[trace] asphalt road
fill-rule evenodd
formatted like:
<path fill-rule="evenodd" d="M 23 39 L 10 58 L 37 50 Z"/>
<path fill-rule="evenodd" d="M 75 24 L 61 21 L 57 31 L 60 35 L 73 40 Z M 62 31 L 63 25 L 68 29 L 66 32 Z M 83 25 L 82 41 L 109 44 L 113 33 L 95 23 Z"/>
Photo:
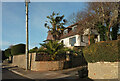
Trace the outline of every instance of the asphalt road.
<path fill-rule="evenodd" d="M 26 78 L 14 73 L 13 72 L 8 70 L 4 68 L 2 68 L 2 80 L 7 79 L 29 79 L 27 78 Z"/>

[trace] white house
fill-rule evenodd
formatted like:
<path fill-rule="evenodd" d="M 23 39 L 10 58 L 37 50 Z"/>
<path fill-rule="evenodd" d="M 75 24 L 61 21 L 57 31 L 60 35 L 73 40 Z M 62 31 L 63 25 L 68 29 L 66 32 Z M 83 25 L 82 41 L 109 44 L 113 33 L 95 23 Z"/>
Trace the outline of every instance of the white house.
<path fill-rule="evenodd" d="M 60 38 L 60 42 L 64 42 L 63 43 L 66 47 L 79 46 L 84 46 L 88 45 L 88 35 L 90 34 L 94 34 L 95 36 L 95 40 L 94 38 L 95 42 L 99 42 L 100 40 L 100 36 L 98 32 L 94 29 L 82 29 L 78 23 L 76 23 L 72 25 L 67 27 L 66 28 Z M 53 40 L 53 38 L 50 32 L 50 30 L 48 33 L 47 40 Z"/>
<path fill-rule="evenodd" d="M 90 34 L 94 34 L 95 36 L 95 40 L 94 38 L 95 42 L 99 42 L 100 40 L 100 36 L 98 32 L 94 29 L 85 29 L 79 28 L 81 27 L 77 24 L 79 23 L 76 23 L 66 28 L 63 33 L 61 37 L 60 36 L 60 41 L 62 41 L 66 47 L 77 46 L 84 46 L 88 45 L 88 35 Z"/>

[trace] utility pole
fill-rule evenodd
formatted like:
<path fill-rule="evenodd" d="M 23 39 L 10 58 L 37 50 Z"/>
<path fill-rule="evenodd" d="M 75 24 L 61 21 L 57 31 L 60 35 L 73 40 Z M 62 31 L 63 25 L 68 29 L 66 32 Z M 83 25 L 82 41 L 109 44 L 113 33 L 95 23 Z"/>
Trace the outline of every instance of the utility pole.
<path fill-rule="evenodd" d="M 28 50 L 29 52 L 29 47 L 28 34 L 28 8 L 30 0 L 25 0 L 26 12 L 26 70 L 30 69 L 29 68 L 29 53 Z"/>

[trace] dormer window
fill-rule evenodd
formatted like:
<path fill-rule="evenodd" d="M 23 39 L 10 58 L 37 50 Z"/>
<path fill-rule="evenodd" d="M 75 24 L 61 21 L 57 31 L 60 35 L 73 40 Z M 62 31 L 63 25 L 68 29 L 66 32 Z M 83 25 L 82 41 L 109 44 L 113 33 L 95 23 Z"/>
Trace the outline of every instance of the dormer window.
<path fill-rule="evenodd" d="M 64 32 L 64 34 L 67 34 L 68 33 L 68 29 L 65 29 Z"/>
<path fill-rule="evenodd" d="M 76 32 L 77 28 L 77 26 L 73 26 L 72 29 L 73 32 Z"/>

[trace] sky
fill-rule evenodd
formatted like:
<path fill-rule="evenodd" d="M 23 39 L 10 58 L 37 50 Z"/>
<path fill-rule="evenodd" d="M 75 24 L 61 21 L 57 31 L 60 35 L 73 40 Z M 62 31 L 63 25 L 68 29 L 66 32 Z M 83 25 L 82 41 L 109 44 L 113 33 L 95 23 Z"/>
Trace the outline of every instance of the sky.
<path fill-rule="evenodd" d="M 57 13 L 58 11 L 60 14 L 61 15 L 65 15 L 65 19 L 68 19 L 70 15 L 74 12 L 75 13 L 79 11 L 84 10 L 86 7 L 86 3 L 84 2 L 31 2 L 29 5 L 29 49 L 36 47 L 40 47 L 39 43 L 43 43 L 44 39 L 45 41 L 47 37 L 47 33 L 48 29 L 44 27 L 44 24 L 46 20 L 49 20 L 45 17 L 51 15 L 53 11 Z M 14 45 L 22 43 L 25 44 L 26 42 L 26 26 L 25 21 L 26 23 L 25 10 L 25 3 L 23 2 L 2 2 L 2 50 L 3 50 L 7 49 L 10 45 Z"/>

